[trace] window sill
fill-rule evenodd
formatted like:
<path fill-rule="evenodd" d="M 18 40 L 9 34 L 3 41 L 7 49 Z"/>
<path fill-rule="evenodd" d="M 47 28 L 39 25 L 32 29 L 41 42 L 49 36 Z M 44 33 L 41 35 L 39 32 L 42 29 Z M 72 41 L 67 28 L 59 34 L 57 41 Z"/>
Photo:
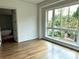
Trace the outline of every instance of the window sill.
<path fill-rule="evenodd" d="M 77 42 L 66 40 L 61 39 L 63 40 L 61 40 L 56 38 L 52 38 L 48 36 L 46 36 L 45 39 L 58 44 L 62 45 L 75 50 L 79 51 L 79 44 L 75 43 Z"/>

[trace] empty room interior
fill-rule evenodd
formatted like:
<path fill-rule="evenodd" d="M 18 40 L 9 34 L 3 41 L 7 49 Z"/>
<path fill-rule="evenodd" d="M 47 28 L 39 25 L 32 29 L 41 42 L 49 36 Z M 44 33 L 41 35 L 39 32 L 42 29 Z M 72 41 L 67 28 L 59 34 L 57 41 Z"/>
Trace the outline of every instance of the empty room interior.
<path fill-rule="evenodd" d="M 79 0 L 0 0 L 0 59 L 79 59 Z"/>

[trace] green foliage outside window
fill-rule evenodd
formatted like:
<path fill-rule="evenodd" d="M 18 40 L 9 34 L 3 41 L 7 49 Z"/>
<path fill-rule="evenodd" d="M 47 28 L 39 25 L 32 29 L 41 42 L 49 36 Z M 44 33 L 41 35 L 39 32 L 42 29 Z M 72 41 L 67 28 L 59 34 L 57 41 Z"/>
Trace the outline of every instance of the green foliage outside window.
<path fill-rule="evenodd" d="M 49 36 L 52 36 L 52 35 L 56 37 L 61 37 L 61 38 L 64 38 L 64 35 L 65 33 L 69 34 L 72 39 L 77 35 L 77 32 L 76 32 L 77 31 L 77 27 L 78 27 L 78 17 L 79 17 L 79 6 L 75 12 L 74 11 L 72 15 L 66 15 L 66 16 L 62 16 L 62 13 L 60 14 L 60 18 L 58 14 L 57 16 L 55 15 L 55 17 L 52 19 L 48 21 L 48 27 L 53 27 L 54 28 L 55 27 L 55 28 L 58 28 L 58 31 L 55 31 L 56 29 L 53 29 L 52 31 L 48 30 L 48 34 Z M 52 22 L 54 22 L 52 23 Z M 62 8 L 61 8 L 62 9 Z M 68 11 L 68 10 L 67 11 Z M 53 24 L 53 25 L 52 25 Z M 60 29 L 59 29 L 60 28 Z M 53 32 L 52 32 L 53 31 Z"/>

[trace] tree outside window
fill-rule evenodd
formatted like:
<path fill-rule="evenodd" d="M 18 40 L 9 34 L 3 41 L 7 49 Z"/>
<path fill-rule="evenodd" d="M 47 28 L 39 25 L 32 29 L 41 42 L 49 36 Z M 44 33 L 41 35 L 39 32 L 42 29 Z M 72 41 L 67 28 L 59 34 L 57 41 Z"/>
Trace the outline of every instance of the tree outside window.
<path fill-rule="evenodd" d="M 55 37 L 67 40 L 75 41 L 77 38 L 77 30 L 78 26 L 79 12 L 79 4 L 75 5 L 70 6 L 57 9 L 51 10 L 48 11 L 48 28 L 47 26 L 48 32 L 48 36 L 53 37 Z M 54 14 L 53 15 L 53 13 L 54 13 Z"/>

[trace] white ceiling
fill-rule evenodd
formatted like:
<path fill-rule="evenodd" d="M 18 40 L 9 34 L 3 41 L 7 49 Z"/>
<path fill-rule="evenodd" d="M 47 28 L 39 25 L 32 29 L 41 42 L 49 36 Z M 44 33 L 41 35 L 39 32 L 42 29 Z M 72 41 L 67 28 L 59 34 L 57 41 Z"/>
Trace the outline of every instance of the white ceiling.
<path fill-rule="evenodd" d="M 32 3 L 36 4 L 41 2 L 45 0 L 22 0 L 30 3 Z"/>

